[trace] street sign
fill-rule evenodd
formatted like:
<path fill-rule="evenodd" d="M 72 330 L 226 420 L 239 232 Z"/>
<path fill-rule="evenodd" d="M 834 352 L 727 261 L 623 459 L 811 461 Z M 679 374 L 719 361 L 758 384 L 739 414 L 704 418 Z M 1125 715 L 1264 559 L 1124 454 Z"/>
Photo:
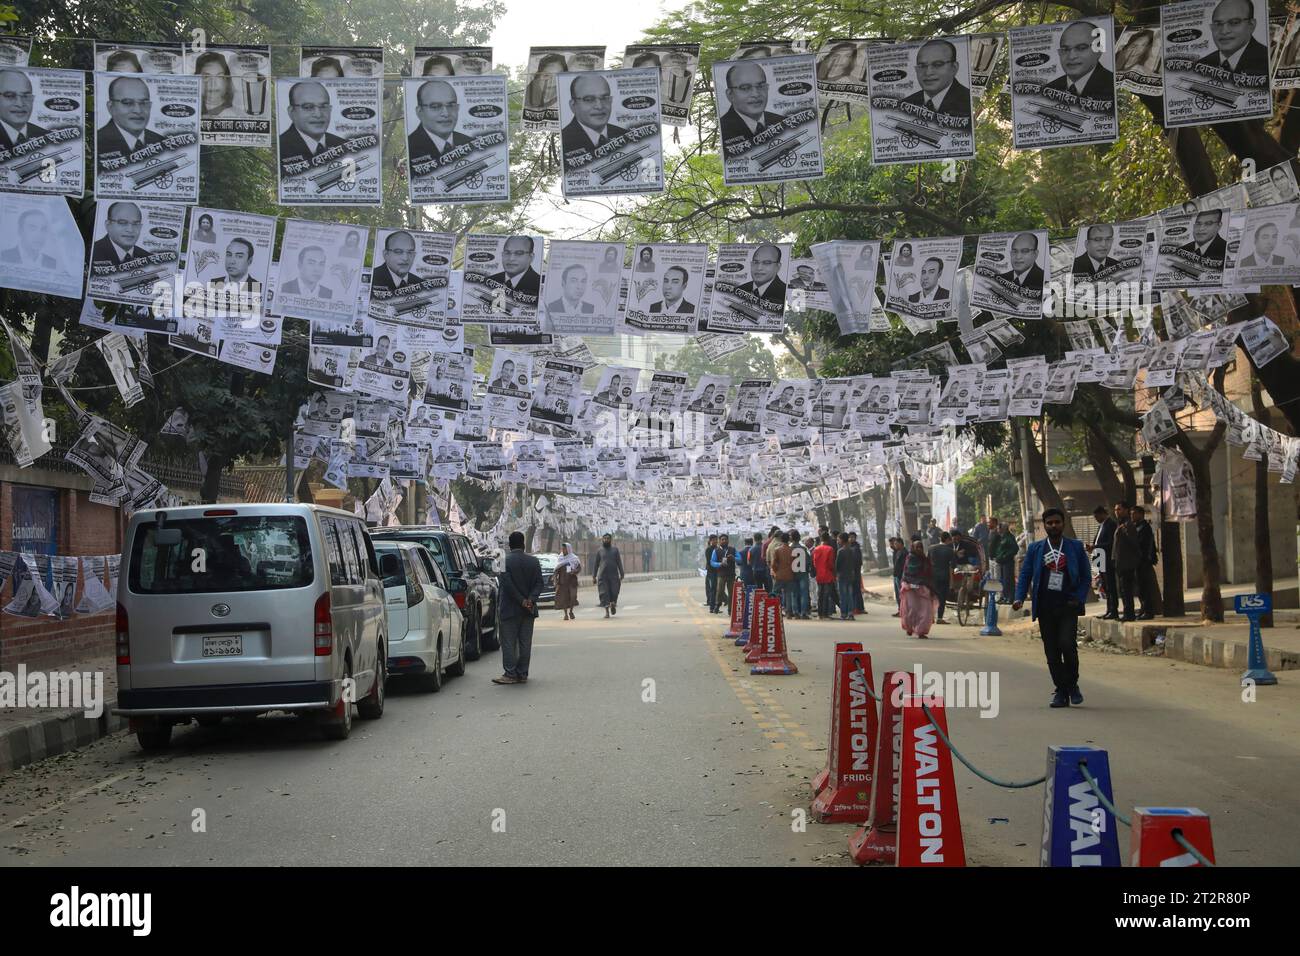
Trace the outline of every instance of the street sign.
<path fill-rule="evenodd" d="M 1252 682 L 1257 685 L 1272 685 L 1277 683 L 1277 678 L 1268 670 L 1261 633 L 1260 618 L 1272 612 L 1272 597 L 1270 593 L 1239 594 L 1234 597 L 1235 613 L 1247 615 L 1250 626 L 1248 661 L 1248 668 L 1242 677 L 1242 683 Z"/>

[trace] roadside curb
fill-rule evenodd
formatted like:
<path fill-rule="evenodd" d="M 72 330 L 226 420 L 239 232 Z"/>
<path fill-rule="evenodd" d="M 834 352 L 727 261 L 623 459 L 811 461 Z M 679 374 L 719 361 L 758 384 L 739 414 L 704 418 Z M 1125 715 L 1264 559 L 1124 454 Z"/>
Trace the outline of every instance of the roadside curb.
<path fill-rule="evenodd" d="M 1083 624 L 1084 633 L 1089 639 L 1114 644 L 1139 653 L 1146 652 L 1158 644 L 1157 638 L 1163 637 L 1163 656 L 1167 659 L 1214 667 L 1244 670 L 1248 667 L 1249 640 L 1205 636 L 1199 627 L 1181 627 L 1177 625 L 1157 622 L 1123 622 L 1089 617 Z M 1264 650 L 1268 668 L 1273 671 L 1300 669 L 1300 652 L 1269 647 L 1265 644 Z"/>
<path fill-rule="evenodd" d="M 126 719 L 110 712 L 116 705 L 116 700 L 105 700 L 103 713 L 97 718 L 87 718 L 82 710 L 64 709 L 44 712 L 26 721 L 0 730 L 0 775 L 50 757 L 72 751 L 126 728 Z"/>
<path fill-rule="evenodd" d="M 624 583 L 631 582 L 640 582 L 656 580 L 676 580 L 696 578 L 700 577 L 698 569 L 667 572 L 639 572 L 625 575 L 623 579 Z"/>

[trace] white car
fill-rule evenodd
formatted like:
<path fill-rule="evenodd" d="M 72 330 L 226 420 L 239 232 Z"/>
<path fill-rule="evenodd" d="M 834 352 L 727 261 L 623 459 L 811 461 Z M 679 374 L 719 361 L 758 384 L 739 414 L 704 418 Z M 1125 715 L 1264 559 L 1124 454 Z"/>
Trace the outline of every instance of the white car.
<path fill-rule="evenodd" d="M 437 564 L 421 545 L 399 541 L 388 541 L 376 538 L 374 544 L 384 588 L 389 638 L 387 660 L 388 675 L 417 674 L 425 689 L 435 692 L 441 689 L 444 671 L 453 676 L 463 676 L 466 663 L 462 614 L 448 590 L 446 580 Z"/>

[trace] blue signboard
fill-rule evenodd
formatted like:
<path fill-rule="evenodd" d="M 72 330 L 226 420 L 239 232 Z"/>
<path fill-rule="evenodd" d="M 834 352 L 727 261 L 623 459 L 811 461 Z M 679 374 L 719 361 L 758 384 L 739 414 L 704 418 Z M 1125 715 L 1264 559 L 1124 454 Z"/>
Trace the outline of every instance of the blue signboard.
<path fill-rule="evenodd" d="M 1272 612 L 1272 598 L 1271 593 L 1238 594 L 1233 601 L 1235 611 L 1248 617 L 1250 628 L 1248 652 L 1248 668 L 1242 678 L 1243 685 L 1249 682 L 1256 684 L 1272 685 L 1277 683 L 1276 677 L 1268 670 L 1260 624 L 1260 618 Z"/>
<path fill-rule="evenodd" d="M 12 490 L 11 550 L 19 553 L 52 556 L 58 553 L 59 529 L 59 490 L 55 489 L 20 485 L 13 485 Z M 52 566 L 46 574 L 46 588 L 53 587 Z M 14 575 L 14 585 L 18 584 L 18 575 Z"/>

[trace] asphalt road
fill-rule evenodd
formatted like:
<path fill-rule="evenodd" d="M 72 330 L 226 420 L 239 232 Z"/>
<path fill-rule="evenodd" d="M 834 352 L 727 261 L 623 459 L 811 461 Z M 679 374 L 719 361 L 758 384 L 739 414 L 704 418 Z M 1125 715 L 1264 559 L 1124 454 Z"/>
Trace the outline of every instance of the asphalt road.
<path fill-rule="evenodd" d="M 1118 805 L 1195 805 L 1211 814 L 1221 864 L 1294 865 L 1300 861 L 1300 747 L 1293 729 L 1300 710 L 1300 677 L 1286 671 L 1278 687 L 1258 688 L 1258 702 L 1243 703 L 1235 672 L 1115 654 L 1082 652 L 1083 707 L 1048 711 L 1049 682 L 1038 644 L 1024 637 L 978 638 L 975 628 L 938 627 L 929 641 L 908 640 L 883 605 L 857 623 L 795 622 L 788 629 L 795 677 L 751 677 L 736 648 L 719 637 L 727 621 L 700 608 L 701 581 L 626 583 L 619 615 L 605 622 L 588 587 L 575 623 L 546 610 L 536 630 L 531 680 L 523 686 L 493 686 L 500 654 L 489 654 L 435 695 L 395 684 L 381 721 L 357 721 L 350 740 L 331 744 L 293 717 L 268 716 L 246 725 L 177 729 L 169 754 L 146 758 L 124 733 L 0 778 L 0 865 L 323 865 L 342 859 L 354 864 L 847 865 L 848 825 L 793 825 L 792 811 L 808 807 L 808 782 L 825 762 L 831 647 L 836 640 L 863 639 L 878 677 L 886 669 L 980 670 L 998 675 L 998 716 L 987 720 L 973 708 L 948 712 L 952 739 L 980 768 L 1008 780 L 1041 775 L 1049 743 L 1091 743 L 1109 750 Z M 958 766 L 957 785 L 969 863 L 1036 866 L 1041 831 L 1042 789 L 996 789 Z"/>

